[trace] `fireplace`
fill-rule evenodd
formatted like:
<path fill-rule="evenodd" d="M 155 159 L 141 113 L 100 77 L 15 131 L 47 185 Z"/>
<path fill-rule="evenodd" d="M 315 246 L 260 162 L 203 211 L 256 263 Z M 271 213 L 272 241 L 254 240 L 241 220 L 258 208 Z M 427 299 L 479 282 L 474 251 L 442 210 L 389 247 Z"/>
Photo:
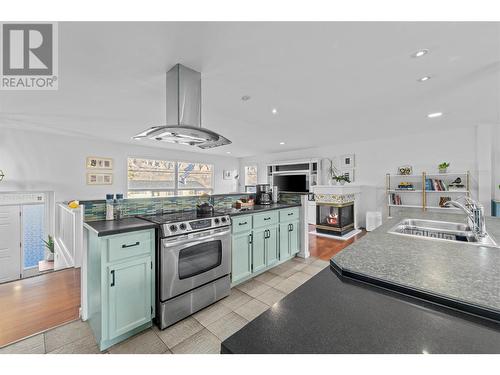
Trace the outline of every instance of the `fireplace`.
<path fill-rule="evenodd" d="M 326 233 L 332 235 L 342 236 L 354 229 L 354 202 L 342 203 L 343 204 L 331 203 L 321 203 L 317 202 L 316 209 L 316 231 L 320 233 Z"/>

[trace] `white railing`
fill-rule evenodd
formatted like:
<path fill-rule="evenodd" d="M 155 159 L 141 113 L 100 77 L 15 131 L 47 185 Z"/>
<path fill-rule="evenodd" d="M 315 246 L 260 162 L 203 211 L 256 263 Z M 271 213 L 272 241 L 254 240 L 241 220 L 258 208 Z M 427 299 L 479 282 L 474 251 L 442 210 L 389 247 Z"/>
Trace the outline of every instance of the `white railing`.
<path fill-rule="evenodd" d="M 54 242 L 55 240 L 55 261 L 54 268 L 58 269 L 70 267 L 81 267 L 82 259 L 83 235 L 83 217 L 81 208 L 75 209 L 70 209 L 65 203 L 58 203 L 56 206 L 56 220 Z"/>

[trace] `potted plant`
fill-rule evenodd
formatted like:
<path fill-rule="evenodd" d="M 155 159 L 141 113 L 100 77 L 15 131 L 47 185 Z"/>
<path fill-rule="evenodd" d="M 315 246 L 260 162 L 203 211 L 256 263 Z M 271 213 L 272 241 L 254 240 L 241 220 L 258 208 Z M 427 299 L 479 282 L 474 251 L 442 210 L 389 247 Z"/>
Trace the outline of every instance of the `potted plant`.
<path fill-rule="evenodd" d="M 338 170 L 337 169 L 333 164 L 333 160 L 329 160 L 330 165 L 328 169 L 329 179 L 329 183 L 330 185 L 334 185 L 338 182 L 337 175 Z"/>
<path fill-rule="evenodd" d="M 49 252 L 46 257 L 47 262 L 48 261 L 52 261 L 54 260 L 54 256 L 55 246 L 53 238 L 51 235 L 48 235 L 48 239 L 43 241 L 46 248 Z"/>
<path fill-rule="evenodd" d="M 335 180 L 341 184 L 339 185 L 343 185 L 347 182 L 348 183 L 350 183 L 350 182 L 349 178 L 343 175 L 339 175 L 341 176 L 337 176 L 336 175 Z"/>
<path fill-rule="evenodd" d="M 450 165 L 450 163 L 448 162 L 442 162 L 442 163 L 438 165 L 439 171 L 441 173 L 447 173 L 447 169 Z"/>

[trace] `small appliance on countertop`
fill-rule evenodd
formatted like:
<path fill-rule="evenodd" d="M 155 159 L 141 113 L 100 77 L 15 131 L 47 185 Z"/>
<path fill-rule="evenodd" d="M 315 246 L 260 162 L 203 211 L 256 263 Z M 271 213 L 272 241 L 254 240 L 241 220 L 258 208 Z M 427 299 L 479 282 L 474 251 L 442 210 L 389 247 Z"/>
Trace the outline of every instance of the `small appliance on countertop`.
<path fill-rule="evenodd" d="M 271 189 L 269 184 L 257 184 L 256 187 L 256 204 L 261 205 L 268 205 L 272 203 L 272 198 Z"/>
<path fill-rule="evenodd" d="M 229 215 L 219 212 L 214 212 L 212 207 L 211 212 L 203 213 L 196 210 L 169 213 L 138 217 L 160 225 L 158 233 L 158 244 L 156 254 L 156 322 L 161 330 L 171 325 L 215 302 L 229 295 L 230 291 L 231 251 L 231 221 Z"/>

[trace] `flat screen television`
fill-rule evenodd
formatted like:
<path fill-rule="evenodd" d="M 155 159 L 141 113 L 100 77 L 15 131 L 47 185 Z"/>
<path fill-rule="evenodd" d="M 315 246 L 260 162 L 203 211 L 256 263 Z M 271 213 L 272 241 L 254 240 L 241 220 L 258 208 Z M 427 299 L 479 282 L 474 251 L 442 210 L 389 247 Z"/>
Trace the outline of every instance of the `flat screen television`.
<path fill-rule="evenodd" d="M 309 188 L 306 175 L 304 174 L 299 174 L 295 175 L 273 175 L 273 185 L 278 186 L 279 192 L 309 192 Z"/>

